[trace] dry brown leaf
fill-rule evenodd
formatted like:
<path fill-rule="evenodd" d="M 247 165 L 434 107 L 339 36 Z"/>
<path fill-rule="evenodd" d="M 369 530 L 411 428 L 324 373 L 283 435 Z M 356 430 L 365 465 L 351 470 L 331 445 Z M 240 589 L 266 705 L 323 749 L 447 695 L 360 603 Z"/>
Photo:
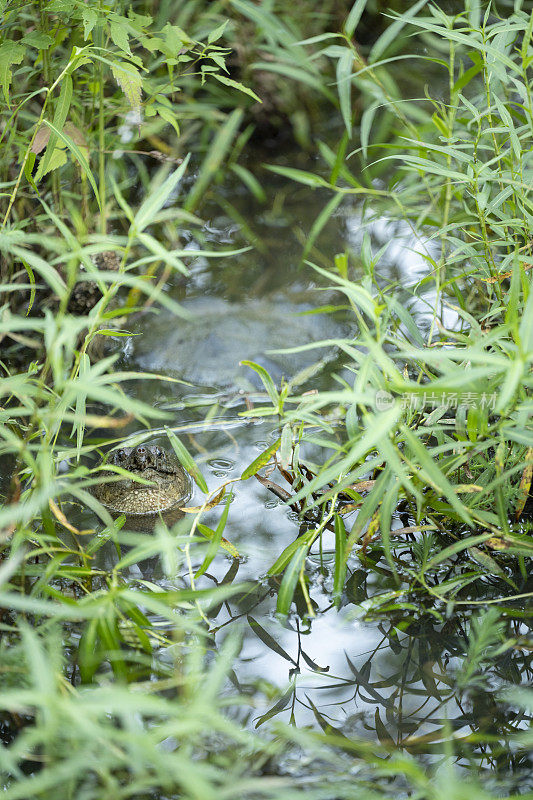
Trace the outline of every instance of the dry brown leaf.
<path fill-rule="evenodd" d="M 224 486 L 210 502 L 206 504 L 201 506 L 191 507 L 183 507 L 179 509 L 185 513 L 198 513 L 202 511 L 208 510 L 214 507 L 219 504 L 224 495 L 225 487 Z"/>
<path fill-rule="evenodd" d="M 51 133 L 51 129 L 47 126 L 43 124 L 39 129 L 36 134 L 33 143 L 31 147 L 31 152 L 37 154 L 41 152 L 46 146 L 50 138 Z"/>
<path fill-rule="evenodd" d="M 71 122 L 67 122 L 64 126 L 63 130 L 72 140 L 78 147 L 88 149 L 87 142 L 83 133 L 78 127 Z"/>
<path fill-rule="evenodd" d="M 369 491 L 372 489 L 376 482 L 375 480 L 364 480 L 357 483 L 351 485 L 347 487 L 344 491 L 355 491 L 359 493 L 363 491 Z"/>
<path fill-rule="evenodd" d="M 481 279 L 488 283 L 492 284 L 498 282 L 502 282 L 503 280 L 512 276 L 512 271 L 506 271 L 508 272 L 501 273 L 496 276 L 486 279 Z M 533 267 L 533 264 L 528 264 L 522 263 L 525 272 Z"/>

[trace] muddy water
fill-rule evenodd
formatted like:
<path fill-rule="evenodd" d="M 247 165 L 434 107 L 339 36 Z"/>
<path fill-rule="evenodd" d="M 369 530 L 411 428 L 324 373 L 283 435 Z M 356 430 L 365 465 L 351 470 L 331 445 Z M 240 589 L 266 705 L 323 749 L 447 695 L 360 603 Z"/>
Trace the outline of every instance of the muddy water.
<path fill-rule="evenodd" d="M 220 553 L 197 585 L 206 588 L 227 579 L 252 581 L 258 588 L 222 607 L 213 620 L 215 645 L 239 624 L 243 639 L 241 654 L 234 668 L 234 682 L 252 698 L 253 711 L 244 716 L 249 724 L 260 724 L 285 690 L 285 702 L 276 707 L 281 718 L 299 725 L 331 726 L 344 733 L 403 746 L 432 758 L 444 751 L 443 743 L 453 729 L 464 764 L 472 757 L 482 772 L 491 768 L 492 756 L 467 740 L 472 732 L 490 728 L 497 736 L 504 725 L 489 696 L 478 693 L 460 701 L 451 688 L 447 671 L 459 665 L 464 645 L 464 619 L 442 620 L 429 609 L 400 610 L 395 606 L 396 588 L 385 569 L 376 568 L 368 578 L 355 556 L 341 613 L 331 606 L 334 541 L 326 535 L 308 559 L 309 591 L 317 617 L 306 620 L 302 597 L 285 623 L 275 616 L 275 582 L 264 579 L 275 558 L 300 534 L 300 522 L 292 511 L 253 478 L 236 485 L 225 535 L 244 557 L 238 565 Z M 216 202 L 201 208 L 205 224 L 202 232 L 183 231 L 190 248 L 234 249 L 253 241 L 253 250 L 225 259 L 191 258 L 190 277 L 166 288 L 190 314 L 186 322 L 164 313 L 147 312 L 136 320 L 131 339 L 119 341 L 123 349 L 119 366 L 162 374 L 175 382 L 148 381 L 132 383 L 130 393 L 172 413 L 171 422 L 200 463 L 210 490 L 235 477 L 279 434 L 272 422 L 239 417 L 247 405 L 264 403 L 255 372 L 239 364 L 247 358 L 267 367 L 277 382 L 305 368 L 308 372 L 298 391 L 332 387 L 333 375 L 343 373 L 343 360 L 334 344 L 298 356 L 268 352 L 325 338 L 330 341 L 350 334 L 350 322 L 344 318 L 307 312 L 336 298 L 331 293 L 321 294 L 315 272 L 300 263 L 301 247 L 324 203 L 324 196 L 270 175 L 265 204 L 253 203 L 237 184 L 224 186 L 224 213 Z M 382 273 L 412 284 L 425 272 L 424 254 L 432 245 L 383 219 L 369 227 L 375 249 L 391 241 L 381 265 Z M 335 254 L 350 248 L 357 254 L 362 234 L 361 214 L 357 206 L 345 204 L 325 228 L 311 257 L 321 265 L 331 264 Z M 145 578 L 165 586 L 181 585 L 186 576 L 164 576 L 160 564 L 149 561 L 131 568 L 131 579 Z M 423 329 L 429 324 L 428 307 L 423 302 L 413 308 Z M 204 516 L 204 523 L 214 528 L 221 512 L 218 508 Z M 389 613 L 372 616 L 372 608 L 388 601 Z M 493 675 L 495 688 L 504 682 L 505 675 Z M 190 504 L 202 501 L 198 489 Z"/>

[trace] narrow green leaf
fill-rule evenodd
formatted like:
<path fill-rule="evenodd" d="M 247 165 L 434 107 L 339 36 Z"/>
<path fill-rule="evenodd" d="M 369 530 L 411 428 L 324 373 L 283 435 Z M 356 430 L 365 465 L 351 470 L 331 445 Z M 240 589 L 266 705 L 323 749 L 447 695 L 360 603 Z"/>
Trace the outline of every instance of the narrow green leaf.
<path fill-rule="evenodd" d="M 282 429 L 280 451 L 280 462 L 282 467 L 287 470 L 291 464 L 293 439 L 292 430 L 290 423 L 286 423 Z"/>
<path fill-rule="evenodd" d="M 363 113 L 360 126 L 360 138 L 363 157 L 366 161 L 368 153 L 368 144 L 373 121 L 376 113 L 380 104 L 380 101 L 376 101 L 368 106 Z"/>
<path fill-rule="evenodd" d="M 391 44 L 399 37 L 400 32 L 427 2 L 427 0 L 419 0 L 411 6 L 402 14 L 400 18 L 386 28 L 384 32 L 378 39 L 373 46 L 368 57 L 368 62 L 373 65 Z"/>
<path fill-rule="evenodd" d="M 232 543 L 228 539 L 221 537 L 218 545 L 227 552 L 228 552 L 231 557 L 236 560 L 240 559 L 241 557 L 238 551 Z M 198 532 L 203 536 L 211 541 L 214 538 L 216 538 L 216 533 L 209 527 L 201 523 L 198 523 L 197 528 Z"/>
<path fill-rule="evenodd" d="M 172 430 L 165 426 L 165 431 L 173 449 L 178 459 L 182 465 L 190 474 L 203 493 L 207 494 L 209 490 L 205 480 L 194 460 L 183 444 Z"/>
<path fill-rule="evenodd" d="M 277 612 L 284 615 L 288 613 L 293 597 L 307 554 L 307 544 L 304 542 L 300 542 L 300 546 L 295 553 L 286 569 L 278 592 L 277 605 Z"/>
<path fill-rule="evenodd" d="M 437 465 L 417 436 L 403 424 L 402 429 L 406 442 L 410 446 L 418 461 L 436 491 L 444 495 L 450 504 L 459 515 L 463 521 L 469 524 L 472 522 L 469 510 L 459 499 L 455 491 L 453 486 Z"/>
<path fill-rule="evenodd" d="M 346 545 L 347 535 L 343 520 L 339 514 L 335 514 L 335 560 L 334 577 L 333 596 L 336 608 L 339 608 L 342 596 L 343 589 L 346 570 L 345 549 Z"/>
<path fill-rule="evenodd" d="M 293 557 L 294 553 L 298 550 L 302 543 L 302 539 L 298 538 L 287 546 L 269 570 L 267 574 L 270 576 L 278 575 L 283 572 L 285 568 Z"/>
<path fill-rule="evenodd" d="M 275 408 L 277 409 L 279 405 L 279 394 L 271 377 L 265 368 L 254 362 L 246 360 L 242 360 L 239 365 L 247 366 L 254 370 L 259 375 L 264 386 Z"/>
<path fill-rule="evenodd" d="M 426 563 L 426 570 L 432 569 L 456 554 L 466 549 L 474 547 L 481 543 L 486 541 L 494 535 L 489 532 L 473 537 L 467 537 L 445 548 Z"/>
<path fill-rule="evenodd" d="M 527 303 L 522 314 L 519 330 L 520 342 L 524 352 L 530 354 L 533 352 L 533 281 L 529 281 L 529 294 Z"/>
<path fill-rule="evenodd" d="M 251 97 L 258 102 L 262 103 L 261 98 L 252 90 L 248 87 L 239 82 L 232 79 L 227 76 L 223 73 L 213 73 L 212 77 L 219 81 L 221 83 L 236 89 L 246 94 Z"/>
<path fill-rule="evenodd" d="M 338 59 L 336 74 L 341 114 L 348 134 L 351 136 L 352 132 L 352 120 L 351 101 L 352 83 L 351 81 L 354 57 L 350 49 L 346 49 L 342 56 Z"/>
<path fill-rule="evenodd" d="M 139 208 L 134 218 L 134 225 L 136 233 L 140 233 L 149 225 L 153 223 L 157 214 L 165 204 L 180 182 L 185 172 L 190 158 L 190 154 L 188 154 L 181 165 L 172 173 L 156 191 L 149 193 Z"/>
<path fill-rule="evenodd" d="M 333 215 L 336 210 L 343 200 L 343 194 L 335 194 L 324 207 L 314 222 L 308 236 L 307 235 L 305 246 L 301 258 L 304 259 L 308 256 L 317 238 L 322 230 Z"/>
<path fill-rule="evenodd" d="M 209 566 L 212 562 L 216 555 L 220 546 L 228 515 L 231 501 L 233 496 L 231 492 L 228 495 L 224 509 L 219 522 L 209 545 L 207 552 L 201 565 L 195 574 L 195 579 L 205 573 Z"/>
<path fill-rule="evenodd" d="M 356 29 L 366 5 L 367 0 L 356 0 L 351 9 L 344 25 L 344 30 L 348 37 L 352 37 Z"/>

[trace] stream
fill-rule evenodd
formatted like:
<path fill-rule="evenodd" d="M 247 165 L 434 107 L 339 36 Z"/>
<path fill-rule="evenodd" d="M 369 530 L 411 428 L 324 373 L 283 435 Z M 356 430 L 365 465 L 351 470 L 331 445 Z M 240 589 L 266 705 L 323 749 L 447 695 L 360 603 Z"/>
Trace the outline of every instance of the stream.
<path fill-rule="evenodd" d="M 244 724 L 261 725 L 271 714 L 300 726 L 332 727 L 342 734 L 396 746 L 434 762 L 444 755 L 451 735 L 462 766 L 472 769 L 493 788 L 504 780 L 506 792 L 530 782 L 530 767 L 521 756 L 498 749 L 511 731 L 522 727 L 520 711 L 494 703 L 493 692 L 527 671 L 528 657 L 518 650 L 509 656 L 506 670 L 494 669 L 489 678 L 491 691 L 471 691 L 466 700 L 456 692 L 450 676 L 461 669 L 470 609 L 446 617 L 445 609 L 421 608 L 414 597 L 400 608 L 395 602 L 400 595 L 378 547 L 368 553 L 374 568 L 365 570 L 356 554 L 349 560 L 351 575 L 340 612 L 331 603 L 334 537 L 327 532 L 308 558 L 309 592 L 317 616 L 309 621 L 301 596 L 286 622 L 275 617 L 275 581 L 264 576 L 283 549 L 301 533 L 297 515 L 253 478 L 236 484 L 225 535 L 242 556 L 237 563 L 221 550 L 197 585 L 207 589 L 225 580 L 253 582 L 255 589 L 222 605 L 212 622 L 214 646 L 238 626 L 243 642 L 231 682 L 250 699 L 250 707 L 241 712 Z M 219 190 L 226 212 L 214 201 L 202 206 L 203 229 L 201 242 L 194 231 L 182 231 L 188 248 L 237 249 L 249 243 L 228 208 L 236 208 L 255 247 L 224 259 L 191 258 L 189 278 L 170 281 L 166 290 L 189 314 L 187 321 L 150 309 L 128 323 L 133 336 L 115 342 L 121 354 L 117 367 L 163 374 L 174 381 L 135 381 L 127 385 L 129 393 L 171 413 L 170 422 L 201 467 L 210 490 L 239 475 L 279 434 L 272 422 L 239 417 L 249 404 L 264 403 L 256 373 L 239 363 L 248 359 L 266 366 L 276 382 L 307 369 L 300 391 L 331 387 L 332 375 L 343 375 L 343 358 L 334 345 L 298 354 L 269 353 L 287 347 L 351 335 L 350 321 L 342 315 L 305 313 L 340 299 L 331 291 L 317 291 L 320 284 L 312 268 L 301 264 L 302 244 L 323 207 L 325 196 L 260 169 L 256 170 L 268 197 L 264 204 L 253 201 L 233 177 Z M 423 251 L 434 246 L 384 218 L 367 226 L 375 250 L 390 242 L 379 269 L 384 276 L 411 285 L 428 270 Z M 361 209 L 352 200 L 341 205 L 320 235 L 311 259 L 324 266 L 347 248 L 359 253 L 362 234 Z M 158 560 L 148 560 L 130 567 L 131 581 L 148 580 L 166 588 L 186 586 L 186 570 L 175 576 L 165 576 Z M 432 296 L 428 294 L 414 310 L 422 330 L 430 325 Z M 215 528 L 222 509 L 216 508 L 202 517 L 205 524 Z M 100 553 L 102 566 L 109 566 L 117 555 L 107 546 Z M 487 746 L 474 740 L 477 734 L 492 734 L 495 743 Z M 85 510 L 83 523 L 95 526 L 95 518 Z M 189 505 L 202 504 L 198 488 Z M 396 527 L 412 524 L 405 517 L 396 519 Z M 289 758 L 282 769 L 299 771 Z M 490 579 L 486 580 L 487 599 L 493 595 Z M 168 446 L 164 435 L 153 439 Z M 445 322 L 455 324 L 452 310 Z M 348 531 L 356 517 L 346 518 Z"/>

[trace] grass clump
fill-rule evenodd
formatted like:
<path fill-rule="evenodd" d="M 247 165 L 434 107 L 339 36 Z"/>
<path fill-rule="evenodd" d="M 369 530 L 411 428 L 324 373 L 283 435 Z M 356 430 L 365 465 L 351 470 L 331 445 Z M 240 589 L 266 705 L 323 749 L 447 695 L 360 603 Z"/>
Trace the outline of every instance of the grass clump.
<path fill-rule="evenodd" d="M 298 397 L 285 392 L 274 408 L 261 413 L 281 414 L 289 442 L 297 443 L 299 454 L 316 444 L 327 454 L 322 464 L 301 466 L 293 459 L 290 480 L 295 490 L 292 502 L 321 515 L 321 523 L 284 552 L 273 567 L 274 573 L 298 562 L 327 526 L 338 525 L 335 581 L 339 599 L 352 547 L 380 539 L 391 569 L 397 574 L 395 515 L 398 508 L 407 515 L 412 532 L 431 529 L 441 534 L 442 547 L 414 580 L 423 586 L 426 571 L 462 551 L 481 546 L 486 566 L 500 574 L 517 569 L 512 580 L 525 583 L 524 559 L 532 553 L 524 511 L 531 483 L 531 365 L 533 356 L 529 197 L 531 109 L 528 99 L 531 76 L 528 60 L 531 20 L 521 9 L 504 19 L 481 15 L 479 7 L 454 17 L 432 6 L 425 16 L 398 15 L 394 25 L 412 25 L 440 54 L 424 56 L 447 71 L 448 98 L 437 101 L 429 99 L 417 114 L 426 121 L 413 131 L 412 116 L 386 101 L 398 134 L 390 143 L 357 149 L 336 169 L 346 143 L 335 153 L 324 146 L 322 152 L 332 170 L 330 181 L 296 170 L 274 168 L 303 184 L 329 187 L 335 200 L 328 213 L 352 195 L 363 195 L 365 225 L 384 215 L 412 232 L 425 267 L 411 285 L 398 285 L 379 272 L 385 248 L 374 252 L 369 238 L 364 238 L 359 261 L 366 275 L 360 283 L 350 276 L 355 254 L 338 255 L 333 273 L 311 264 L 341 292 L 352 315 L 355 336 L 333 342 L 345 356 L 346 367 L 335 390 Z M 347 81 L 358 86 L 361 72 L 383 92 L 379 72 L 389 66 L 378 43 L 367 65 L 351 47 Z M 348 170 L 349 162 L 383 148 L 387 152 L 360 173 Z M 343 515 L 360 509 L 345 542 Z M 387 187 L 383 182 L 383 162 L 392 170 Z M 381 186 L 370 176 L 377 165 Z M 435 594 L 446 602 L 448 588 Z M 278 607 L 286 612 L 291 594 Z"/>

